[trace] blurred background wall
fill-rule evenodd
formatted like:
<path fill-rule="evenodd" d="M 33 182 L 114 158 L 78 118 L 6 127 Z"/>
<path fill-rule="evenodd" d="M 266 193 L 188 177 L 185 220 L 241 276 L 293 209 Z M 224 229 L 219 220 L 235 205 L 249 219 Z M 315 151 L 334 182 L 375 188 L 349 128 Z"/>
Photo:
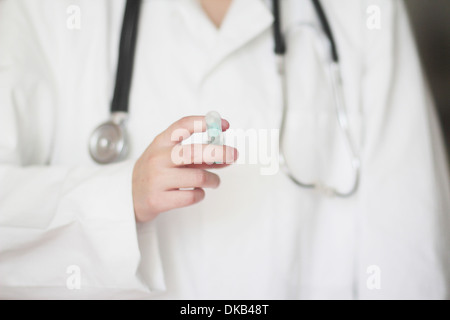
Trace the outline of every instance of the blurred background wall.
<path fill-rule="evenodd" d="M 412 25 L 416 38 L 422 62 L 430 83 L 440 117 L 443 130 L 446 138 L 447 150 L 447 154 L 449 154 L 450 148 L 450 0 L 404 0 L 409 12 Z"/>

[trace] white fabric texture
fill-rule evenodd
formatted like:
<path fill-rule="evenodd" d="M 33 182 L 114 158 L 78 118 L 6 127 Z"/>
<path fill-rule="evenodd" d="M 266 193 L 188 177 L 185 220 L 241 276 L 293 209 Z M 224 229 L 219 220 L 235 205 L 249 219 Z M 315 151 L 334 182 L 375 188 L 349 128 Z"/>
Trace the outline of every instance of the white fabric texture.
<path fill-rule="evenodd" d="M 372 0 L 322 1 L 333 30 L 340 54 L 345 96 L 352 131 L 357 138 L 362 162 L 361 184 L 356 196 L 348 199 L 329 198 L 309 190 L 298 189 L 280 170 L 274 175 L 262 175 L 260 169 L 268 164 L 237 164 L 217 172 L 223 181 L 217 190 L 207 190 L 205 200 L 195 206 L 166 212 L 147 224 L 135 223 L 131 189 L 133 164 L 156 135 L 181 117 L 216 110 L 236 129 L 278 129 L 281 117 L 281 89 L 273 52 L 272 13 L 264 0 L 234 0 L 220 29 L 215 28 L 195 0 L 143 0 L 131 95 L 128 127 L 132 153 L 124 163 L 100 166 L 91 161 L 87 147 L 91 131 L 108 118 L 116 70 L 118 44 L 125 2 L 121 0 L 0 0 L 0 298 L 261 299 L 333 299 L 448 298 L 450 263 L 450 195 L 448 167 L 432 100 L 422 73 L 402 1 Z M 312 30 L 295 26 L 307 23 L 320 26 L 310 1 L 284 0 L 283 5 L 283 30 L 293 30 L 288 38 L 287 73 L 290 109 L 285 145 L 294 172 L 307 180 L 320 178 L 346 189 L 352 179 L 336 120 L 324 67 L 324 48 Z M 368 5 L 378 5 L 381 13 L 381 30 L 371 30 L 366 27 Z M 68 267 L 74 265 L 81 269 L 81 290 L 67 289 Z M 381 287 L 372 291 L 367 284 L 370 265 L 381 269 Z M 80 7 L 80 29 L 67 28 L 68 6 Z"/>

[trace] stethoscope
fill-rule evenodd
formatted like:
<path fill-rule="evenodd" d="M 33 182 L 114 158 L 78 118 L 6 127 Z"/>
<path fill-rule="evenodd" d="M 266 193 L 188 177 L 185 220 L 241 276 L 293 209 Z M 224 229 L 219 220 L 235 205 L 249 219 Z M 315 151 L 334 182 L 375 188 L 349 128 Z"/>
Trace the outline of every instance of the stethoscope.
<path fill-rule="evenodd" d="M 283 96 L 283 105 L 279 139 L 280 155 L 280 163 L 283 170 L 292 182 L 301 187 L 318 190 L 329 196 L 348 197 L 354 194 L 358 188 L 360 176 L 360 160 L 349 127 L 348 117 L 344 101 L 341 71 L 340 72 L 338 50 L 327 17 L 319 0 L 311 0 L 321 25 L 322 30 L 328 40 L 330 47 L 330 57 L 329 70 L 334 98 L 336 115 L 339 126 L 344 136 L 351 159 L 351 165 L 354 177 L 352 186 L 349 190 L 341 191 L 322 182 L 304 182 L 295 177 L 286 160 L 283 145 L 288 109 L 287 96 L 287 84 L 285 70 L 285 58 L 287 49 L 284 35 L 281 29 L 280 0 L 272 0 L 272 6 L 274 18 L 273 31 L 275 46 L 274 50 L 277 58 L 277 70 L 280 76 Z M 128 113 L 128 104 L 133 68 L 141 0 L 127 0 L 121 33 L 118 63 L 114 93 L 110 111 L 111 119 L 97 127 L 91 136 L 89 146 L 90 154 L 93 160 L 100 164 L 107 164 L 121 161 L 126 158 L 128 151 L 128 140 L 126 130 L 126 124 Z"/>
<path fill-rule="evenodd" d="M 126 124 L 128 116 L 128 108 L 136 44 L 138 28 L 138 24 L 141 0 L 127 0 L 125 10 L 120 41 L 118 62 L 114 92 L 110 110 L 111 115 L 110 120 L 102 124 L 95 129 L 90 138 L 89 147 L 90 154 L 93 160 L 100 164 L 108 164 L 124 160 L 128 154 L 128 138 L 126 128 Z"/>

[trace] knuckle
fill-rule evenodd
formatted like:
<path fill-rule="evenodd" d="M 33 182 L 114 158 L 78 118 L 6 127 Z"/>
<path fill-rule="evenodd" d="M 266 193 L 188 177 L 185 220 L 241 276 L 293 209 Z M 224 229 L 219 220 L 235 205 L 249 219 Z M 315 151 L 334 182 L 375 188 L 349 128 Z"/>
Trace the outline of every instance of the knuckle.
<path fill-rule="evenodd" d="M 193 162 L 192 159 L 192 153 L 191 149 L 189 145 L 180 145 L 179 150 L 180 150 L 182 154 L 182 158 L 183 164 L 189 164 Z"/>
<path fill-rule="evenodd" d="M 158 135 L 156 135 L 151 144 L 154 145 L 159 145 L 163 140 L 163 132 L 159 133 Z"/>
<path fill-rule="evenodd" d="M 147 163 L 149 167 L 149 169 L 152 169 L 152 167 L 156 166 L 158 163 L 159 162 L 156 156 L 154 155 L 152 155 L 147 158 Z"/>
<path fill-rule="evenodd" d="M 189 121 L 190 121 L 190 117 L 188 116 L 184 116 L 186 117 L 182 117 L 178 122 L 179 126 L 184 127 L 187 125 L 188 125 Z"/>
<path fill-rule="evenodd" d="M 191 145 L 189 150 L 190 158 L 191 163 L 196 164 L 198 164 L 202 162 L 202 155 L 201 148 L 199 151 L 197 146 L 193 145 Z"/>
<path fill-rule="evenodd" d="M 147 162 L 150 166 L 150 168 L 154 167 L 155 166 L 159 166 L 163 161 L 163 159 L 165 155 L 163 152 L 155 152 L 148 155 Z"/>

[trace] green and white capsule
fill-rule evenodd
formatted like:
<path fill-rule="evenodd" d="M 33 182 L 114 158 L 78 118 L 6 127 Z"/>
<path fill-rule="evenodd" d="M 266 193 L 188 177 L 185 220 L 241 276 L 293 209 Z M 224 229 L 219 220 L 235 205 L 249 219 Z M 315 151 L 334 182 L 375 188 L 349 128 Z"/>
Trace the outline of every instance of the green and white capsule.
<path fill-rule="evenodd" d="M 211 111 L 206 114 L 205 119 L 207 128 L 206 130 L 208 138 L 208 143 L 210 144 L 219 145 L 223 145 L 222 128 L 222 121 L 221 117 L 219 113 L 215 111 Z"/>

